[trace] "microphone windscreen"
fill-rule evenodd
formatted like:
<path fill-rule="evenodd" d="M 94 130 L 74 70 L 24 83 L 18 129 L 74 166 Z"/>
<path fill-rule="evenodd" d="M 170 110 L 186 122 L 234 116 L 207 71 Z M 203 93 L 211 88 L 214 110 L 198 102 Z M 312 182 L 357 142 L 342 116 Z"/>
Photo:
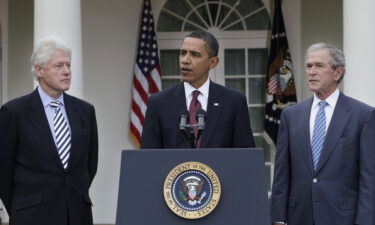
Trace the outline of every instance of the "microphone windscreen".
<path fill-rule="evenodd" d="M 205 118 L 206 116 L 206 111 L 202 110 L 204 109 L 199 109 L 196 114 L 197 120 L 201 117 Z"/>
<path fill-rule="evenodd" d="M 180 130 L 185 130 L 185 129 L 187 126 L 187 124 L 189 120 L 189 113 L 186 111 L 182 111 L 180 115 Z"/>
<path fill-rule="evenodd" d="M 206 113 L 203 109 L 199 109 L 197 112 L 196 117 L 196 119 L 198 123 L 198 128 L 199 130 L 203 130 L 205 125 L 205 121 Z"/>

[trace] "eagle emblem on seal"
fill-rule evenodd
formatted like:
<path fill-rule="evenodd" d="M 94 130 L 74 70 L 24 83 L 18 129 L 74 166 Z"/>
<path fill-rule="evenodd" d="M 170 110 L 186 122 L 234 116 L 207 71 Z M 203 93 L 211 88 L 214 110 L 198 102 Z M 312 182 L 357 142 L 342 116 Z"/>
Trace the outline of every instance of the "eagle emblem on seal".
<path fill-rule="evenodd" d="M 194 206 L 198 204 L 201 204 L 201 200 L 206 196 L 206 192 L 202 192 L 202 187 L 204 183 L 205 182 L 198 177 L 196 176 L 189 176 L 185 178 L 181 181 L 181 183 L 183 192 L 184 193 L 180 192 L 180 196 L 183 201 L 187 201 L 189 205 Z"/>

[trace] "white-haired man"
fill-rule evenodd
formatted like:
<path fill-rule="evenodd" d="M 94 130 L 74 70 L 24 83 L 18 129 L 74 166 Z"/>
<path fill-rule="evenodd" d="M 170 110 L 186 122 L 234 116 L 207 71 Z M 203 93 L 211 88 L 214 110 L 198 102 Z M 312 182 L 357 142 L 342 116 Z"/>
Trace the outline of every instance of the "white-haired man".
<path fill-rule="evenodd" d="M 96 173 L 98 156 L 98 141 L 96 120 L 94 107 L 89 103 L 64 93 L 69 89 L 71 80 L 71 51 L 63 41 L 56 37 L 50 36 L 39 41 L 35 47 L 31 58 L 32 72 L 39 85 L 32 93 L 13 100 L 3 105 L 0 112 L 0 196 L 10 216 L 10 225 L 22 225 L 26 224 L 45 225 L 93 225 L 91 208 L 92 204 L 88 194 L 89 188 Z"/>

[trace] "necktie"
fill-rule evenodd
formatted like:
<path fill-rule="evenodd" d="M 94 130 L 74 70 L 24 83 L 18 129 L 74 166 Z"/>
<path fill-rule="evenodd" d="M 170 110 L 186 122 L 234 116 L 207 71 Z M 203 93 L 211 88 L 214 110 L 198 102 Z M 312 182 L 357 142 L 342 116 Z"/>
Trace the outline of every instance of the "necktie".
<path fill-rule="evenodd" d="M 326 101 L 320 101 L 319 104 L 319 110 L 315 119 L 314 130 L 313 128 L 312 147 L 312 154 L 314 170 L 316 170 L 324 143 L 326 135 L 326 117 L 324 109 L 328 104 Z"/>
<path fill-rule="evenodd" d="M 201 93 L 197 90 L 196 90 L 192 92 L 193 97 L 190 103 L 189 110 L 189 117 L 190 123 L 191 125 L 196 124 L 197 124 L 196 115 L 197 111 L 202 108 L 201 104 L 198 99 L 198 95 Z M 199 140 L 197 140 L 198 129 L 197 127 L 193 127 L 195 138 L 195 147 L 199 147 Z"/>
<path fill-rule="evenodd" d="M 70 153 L 71 141 L 71 136 L 68 124 L 63 115 L 61 111 L 59 106 L 59 102 L 51 102 L 50 105 L 51 107 L 55 108 L 54 124 L 56 143 L 59 156 L 63 165 L 64 169 L 66 169 L 68 165 L 68 161 Z"/>

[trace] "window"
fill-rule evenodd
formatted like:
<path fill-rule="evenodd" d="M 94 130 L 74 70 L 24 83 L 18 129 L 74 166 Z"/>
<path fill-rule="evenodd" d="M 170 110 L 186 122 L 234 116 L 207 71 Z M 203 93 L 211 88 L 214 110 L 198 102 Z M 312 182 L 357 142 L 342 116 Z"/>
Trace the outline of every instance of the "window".
<path fill-rule="evenodd" d="M 181 42 L 187 32 L 195 30 L 207 30 L 212 33 L 217 37 L 220 46 L 219 53 L 220 63 L 214 70 L 210 71 L 210 78 L 215 82 L 241 91 L 246 95 L 249 109 L 252 128 L 255 137 L 256 147 L 264 148 L 267 173 L 268 190 L 270 190 L 272 180 L 273 164 L 271 157 L 271 148 L 263 136 L 263 132 L 265 97 L 265 84 L 268 56 L 267 42 L 269 38 L 270 21 L 267 9 L 261 0 L 167 0 L 160 12 L 157 23 L 157 33 L 160 52 L 160 58 L 162 74 L 162 85 L 163 89 L 180 82 L 180 77 L 178 59 Z"/>
<path fill-rule="evenodd" d="M 173 31 L 183 31 L 204 30 L 214 27 L 220 30 L 225 31 L 252 30 L 269 30 L 269 19 L 267 9 L 260 0 L 182 0 L 178 1 L 172 0 L 168 0 L 165 4 L 160 14 L 157 26 L 157 30 L 160 32 Z"/>

